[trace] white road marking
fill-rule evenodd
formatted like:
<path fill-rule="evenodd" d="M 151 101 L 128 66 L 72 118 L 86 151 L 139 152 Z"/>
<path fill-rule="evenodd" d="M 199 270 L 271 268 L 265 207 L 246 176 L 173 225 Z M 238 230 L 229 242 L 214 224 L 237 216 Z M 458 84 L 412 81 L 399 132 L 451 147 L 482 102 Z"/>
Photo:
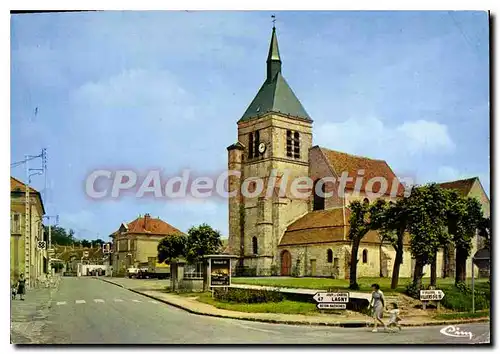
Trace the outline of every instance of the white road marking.
<path fill-rule="evenodd" d="M 158 304 L 158 302 L 153 300 L 150 300 L 149 302 L 154 304 Z"/>
<path fill-rule="evenodd" d="M 253 330 L 264 332 L 271 333 L 279 334 L 281 332 L 274 331 L 272 330 L 268 330 L 257 328 L 252 327 L 243 325 L 239 323 L 234 323 L 237 325 L 243 328 Z"/>
<path fill-rule="evenodd" d="M 121 299 L 114 299 L 115 302 L 123 302 L 123 300 Z"/>
<path fill-rule="evenodd" d="M 55 304 L 59 306 L 60 305 L 66 305 L 66 301 L 60 301 Z"/>
<path fill-rule="evenodd" d="M 104 300 L 102 299 L 94 299 L 94 302 L 99 303 L 104 303 Z"/>
<path fill-rule="evenodd" d="M 131 301 L 139 303 L 142 301 L 134 299 Z"/>
<path fill-rule="evenodd" d="M 78 304 L 83 304 L 87 302 L 84 300 L 76 300 L 75 303 Z"/>

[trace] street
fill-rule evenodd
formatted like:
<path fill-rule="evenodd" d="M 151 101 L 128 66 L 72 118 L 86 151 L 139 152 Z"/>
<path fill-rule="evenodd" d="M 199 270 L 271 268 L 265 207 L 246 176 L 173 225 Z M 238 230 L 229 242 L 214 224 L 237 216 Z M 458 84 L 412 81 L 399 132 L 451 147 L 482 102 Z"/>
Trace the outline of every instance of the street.
<path fill-rule="evenodd" d="M 37 319 L 38 324 L 35 329 L 25 328 L 23 335 L 12 336 L 13 343 L 74 344 L 367 344 L 371 343 L 386 344 L 435 344 L 439 343 L 460 344 L 469 344 L 489 341 L 489 323 L 482 323 L 457 325 L 461 331 L 469 331 L 473 333 L 472 339 L 451 337 L 439 333 L 444 326 L 420 327 L 408 327 L 397 333 L 373 332 L 368 328 L 347 328 L 312 326 L 297 326 L 234 320 L 194 315 L 114 285 L 92 278 L 71 278 L 67 277 L 62 279 L 59 288 L 53 295 L 50 307 L 46 308 L 46 313 Z"/>

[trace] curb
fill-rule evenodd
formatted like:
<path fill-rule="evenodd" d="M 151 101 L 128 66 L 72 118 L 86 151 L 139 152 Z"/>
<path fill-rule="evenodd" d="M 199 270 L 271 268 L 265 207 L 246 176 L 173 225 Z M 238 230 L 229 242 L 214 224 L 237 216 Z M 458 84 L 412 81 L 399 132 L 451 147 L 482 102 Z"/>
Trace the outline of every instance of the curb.
<path fill-rule="evenodd" d="M 185 311 L 189 313 L 199 315 L 220 318 L 242 320 L 254 322 L 260 322 L 277 324 L 296 325 L 308 325 L 334 327 L 341 327 L 352 328 L 369 327 L 372 323 L 371 321 L 341 322 L 320 322 L 298 321 L 275 320 L 271 319 L 265 319 L 249 317 L 239 317 L 227 315 L 223 315 L 212 313 L 208 313 L 194 310 L 188 307 L 159 298 L 152 295 L 146 294 L 140 291 L 125 287 L 121 285 L 105 279 L 99 278 L 95 278 L 135 293 L 158 301 Z M 446 320 L 418 323 L 413 323 L 401 324 L 402 327 L 412 327 L 431 326 L 457 324 L 484 322 L 490 321 L 490 317 L 482 317 L 482 318 Z"/>

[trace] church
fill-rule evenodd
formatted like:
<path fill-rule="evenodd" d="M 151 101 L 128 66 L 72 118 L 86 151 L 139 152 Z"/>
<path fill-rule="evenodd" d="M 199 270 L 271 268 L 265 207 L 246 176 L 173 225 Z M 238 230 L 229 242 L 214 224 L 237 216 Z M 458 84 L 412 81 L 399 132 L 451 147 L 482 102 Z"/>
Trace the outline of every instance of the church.
<path fill-rule="evenodd" d="M 229 191 L 240 191 L 245 179 L 257 177 L 267 182 L 272 171 L 278 171 L 278 180 L 286 173 L 292 179 L 307 176 L 315 183 L 325 177 L 337 178 L 344 172 L 350 177 L 356 177 L 360 170 L 364 173 L 361 186 L 350 182 L 346 183 L 343 193 L 338 193 L 339 183 L 322 184 L 323 192 L 332 196 L 319 196 L 314 193 L 308 198 L 295 198 L 287 192 L 249 198 L 237 193 L 229 196 L 229 239 L 227 251 L 240 257 L 233 271 L 236 275 L 248 274 L 262 276 L 276 275 L 287 276 L 319 276 L 345 279 L 349 277 L 351 243 L 348 238 L 350 212 L 348 206 L 353 201 L 373 202 L 374 198 L 367 185 L 371 177 L 384 178 L 389 184 L 387 192 L 379 197 L 391 202 L 403 196 L 404 189 L 386 161 L 353 155 L 313 145 L 312 120 L 282 74 L 282 65 L 275 26 L 273 26 L 267 62 L 267 74 L 264 82 L 257 94 L 237 123 L 238 129 L 238 141 L 228 147 L 228 170 L 239 174 L 230 174 L 228 182 Z M 375 277 L 391 277 L 395 251 L 390 244 L 382 243 L 377 232 L 371 230 L 362 240 L 359 250 L 358 276 Z M 414 264 L 409 248 L 409 237 L 404 242 L 405 249 L 400 272 L 400 277 L 411 277 Z M 444 261 L 442 252 L 439 252 L 437 261 L 438 277 L 442 276 Z M 430 266 L 425 266 L 424 271 L 426 277 L 430 276 Z"/>

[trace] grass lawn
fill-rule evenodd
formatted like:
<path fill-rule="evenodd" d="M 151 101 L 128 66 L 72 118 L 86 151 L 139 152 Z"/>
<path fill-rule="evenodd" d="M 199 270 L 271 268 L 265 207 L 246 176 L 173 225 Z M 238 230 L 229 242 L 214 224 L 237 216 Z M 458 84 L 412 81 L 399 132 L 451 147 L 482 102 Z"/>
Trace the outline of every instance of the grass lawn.
<path fill-rule="evenodd" d="M 448 313 L 438 314 L 433 317 L 436 319 L 444 320 L 457 319 L 478 318 L 485 317 L 489 317 L 491 312 L 487 311 L 478 311 L 474 313 L 470 312 L 460 313 Z"/>
<path fill-rule="evenodd" d="M 192 293 L 188 296 L 198 296 L 198 301 L 223 309 L 242 312 L 261 313 L 272 313 L 295 314 L 319 314 L 315 304 L 309 303 L 285 300 L 279 302 L 259 303 L 253 304 L 237 303 L 223 302 L 213 299 L 210 292 L 204 293 Z M 185 294 L 183 295 L 187 296 L 189 295 Z"/>
<path fill-rule="evenodd" d="M 233 277 L 231 281 L 235 284 L 243 284 L 269 286 L 284 287 L 330 290 L 338 289 L 343 290 L 348 289 L 349 284 L 349 280 L 342 279 L 320 278 L 315 278 L 305 277 L 301 278 L 279 277 Z M 360 287 L 359 292 L 371 292 L 371 284 L 378 283 L 384 293 L 404 292 L 407 284 L 411 282 L 412 278 L 399 278 L 398 287 L 394 290 L 390 289 L 391 278 L 366 278 L 362 277 L 357 280 Z M 443 289 L 452 287 L 454 283 L 454 278 L 438 279 L 437 282 L 437 287 Z M 481 286 L 487 282 L 487 279 L 476 279 L 476 287 Z M 430 279 L 425 277 L 422 284 L 429 285 Z M 470 278 L 466 281 L 470 285 Z"/>

